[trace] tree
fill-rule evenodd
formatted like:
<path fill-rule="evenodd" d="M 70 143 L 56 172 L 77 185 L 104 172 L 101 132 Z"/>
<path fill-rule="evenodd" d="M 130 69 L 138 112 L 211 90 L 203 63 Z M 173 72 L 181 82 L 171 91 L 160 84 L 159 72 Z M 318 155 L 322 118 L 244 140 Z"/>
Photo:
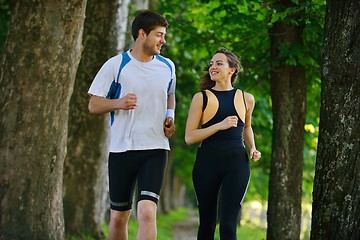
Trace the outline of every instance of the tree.
<path fill-rule="evenodd" d="M 110 0 L 102 1 L 88 0 L 86 10 L 86 18 L 84 27 L 82 56 L 77 73 L 73 94 L 70 102 L 68 144 L 68 151 L 65 162 L 64 173 L 64 213 L 66 234 L 79 234 L 86 232 L 97 239 L 103 238 L 103 234 L 100 227 L 105 218 L 107 190 L 107 136 L 108 118 L 104 115 L 91 115 L 87 107 L 89 98 L 87 92 L 95 75 L 105 61 L 109 58 L 117 54 L 118 42 L 119 35 L 125 35 L 125 29 L 117 27 L 123 27 L 124 18 L 126 27 L 126 21 L 127 11 L 122 11 L 126 16 L 117 16 L 119 9 L 128 9 L 128 4 L 119 4 L 119 0 Z M 116 21 L 118 17 L 121 17 L 121 22 Z"/>
<path fill-rule="evenodd" d="M 9 1 L 7 0 L 0 0 L 0 54 L 2 54 L 2 48 L 4 44 L 8 30 L 8 25 L 10 16 Z"/>
<path fill-rule="evenodd" d="M 86 1 L 82 0 L 57 1 L 50 0 L 44 1 L 11 1 L 11 17 L 8 36 L 3 53 L 3 59 L 1 67 L 0 84 L 2 95 L 0 102 L 1 110 L 0 114 L 1 118 L 0 129 L 1 136 L 0 145 L 0 182 L 1 220 L 0 239 L 64 239 L 64 223 L 62 197 L 63 165 L 66 152 L 68 107 L 78 64 L 80 60 L 82 35 Z"/>
<path fill-rule="evenodd" d="M 359 156 L 360 152 L 360 140 L 359 136 L 360 130 L 360 61 L 360 2 L 355 0 L 334 1 L 328 0 L 326 12 L 323 62 L 322 69 L 321 102 L 318 150 L 316 161 L 316 167 L 314 184 L 311 235 L 311 239 L 347 239 L 351 240 L 360 239 L 360 190 L 359 186 L 360 172 Z"/>
<path fill-rule="evenodd" d="M 301 215 L 302 185 L 303 148 L 304 140 L 304 130 L 306 111 L 306 87 L 305 68 L 295 58 L 291 58 L 290 52 L 295 53 L 303 48 L 303 42 L 302 35 L 305 24 L 301 17 L 302 11 L 296 9 L 297 5 L 290 0 L 281 0 L 278 5 L 274 5 L 275 10 L 281 12 L 289 11 L 292 7 L 294 12 L 285 17 L 282 21 L 276 21 L 269 31 L 271 42 L 271 89 L 273 120 L 272 149 L 272 154 L 269 184 L 268 217 L 267 239 L 300 239 Z"/>

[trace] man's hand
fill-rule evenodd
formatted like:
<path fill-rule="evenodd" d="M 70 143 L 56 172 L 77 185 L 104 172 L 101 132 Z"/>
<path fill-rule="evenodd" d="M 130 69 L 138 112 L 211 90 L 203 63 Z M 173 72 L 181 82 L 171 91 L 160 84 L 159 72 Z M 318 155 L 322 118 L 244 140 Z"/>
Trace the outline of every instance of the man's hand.
<path fill-rule="evenodd" d="M 165 120 L 164 125 L 164 133 L 167 138 L 169 138 L 174 134 L 175 130 L 175 126 L 172 118 L 171 117 L 167 117 Z"/>
<path fill-rule="evenodd" d="M 134 93 L 130 93 L 126 95 L 118 100 L 119 102 L 119 109 L 127 110 L 134 109 L 137 107 L 137 97 Z"/>

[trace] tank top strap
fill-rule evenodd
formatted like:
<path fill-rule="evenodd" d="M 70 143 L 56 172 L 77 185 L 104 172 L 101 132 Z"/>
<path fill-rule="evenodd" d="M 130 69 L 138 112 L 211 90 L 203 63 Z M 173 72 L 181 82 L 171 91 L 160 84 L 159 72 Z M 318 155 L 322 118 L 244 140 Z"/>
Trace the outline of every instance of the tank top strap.
<path fill-rule="evenodd" d="M 204 112 L 205 108 L 206 108 L 208 99 L 206 94 L 205 90 L 202 90 L 201 92 L 203 96 L 203 101 L 202 112 Z"/>

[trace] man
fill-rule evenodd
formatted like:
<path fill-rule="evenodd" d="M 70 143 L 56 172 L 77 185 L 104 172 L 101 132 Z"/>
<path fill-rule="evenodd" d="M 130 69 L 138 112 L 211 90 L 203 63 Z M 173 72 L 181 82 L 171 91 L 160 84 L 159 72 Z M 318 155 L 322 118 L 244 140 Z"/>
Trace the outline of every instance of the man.
<path fill-rule="evenodd" d="M 97 74 L 88 92 L 91 97 L 89 103 L 89 111 L 96 114 L 109 113 L 111 117 L 110 126 L 109 169 L 110 211 L 109 239 L 128 239 L 127 225 L 131 212 L 134 187 L 137 180 L 139 193 L 137 217 L 139 226 L 137 235 L 137 239 L 156 239 L 156 217 L 157 205 L 161 189 L 163 184 L 168 152 L 170 150 L 169 139 L 175 131 L 174 120 L 175 98 L 175 87 L 176 79 L 174 63 L 169 59 L 160 56 L 161 47 L 166 43 L 165 37 L 168 24 L 165 18 L 154 12 L 143 10 L 135 18 L 132 24 L 132 35 L 135 42 L 133 48 L 108 60 L 101 68 Z"/>

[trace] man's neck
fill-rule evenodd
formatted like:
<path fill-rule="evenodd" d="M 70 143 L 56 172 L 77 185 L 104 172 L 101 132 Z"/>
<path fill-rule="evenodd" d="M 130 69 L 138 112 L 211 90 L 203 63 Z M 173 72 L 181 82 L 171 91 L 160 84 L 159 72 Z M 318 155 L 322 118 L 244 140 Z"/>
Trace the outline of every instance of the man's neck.
<path fill-rule="evenodd" d="M 145 53 L 144 52 L 142 48 L 134 46 L 135 47 L 131 49 L 131 52 L 130 50 L 132 56 L 137 60 L 141 62 L 147 62 L 151 61 L 154 57 L 153 55 L 148 55 Z"/>

